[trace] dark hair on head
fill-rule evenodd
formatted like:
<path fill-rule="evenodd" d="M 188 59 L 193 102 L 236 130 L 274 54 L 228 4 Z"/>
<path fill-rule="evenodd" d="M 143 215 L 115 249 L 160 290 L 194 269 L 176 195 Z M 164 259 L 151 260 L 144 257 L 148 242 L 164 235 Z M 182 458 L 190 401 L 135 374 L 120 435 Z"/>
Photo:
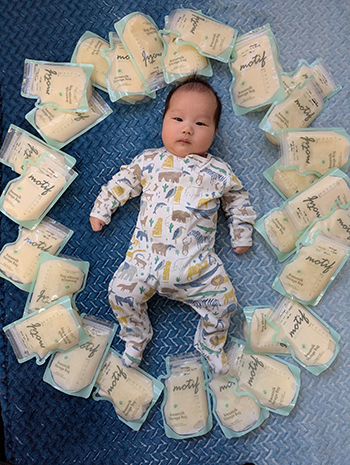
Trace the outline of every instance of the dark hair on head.
<path fill-rule="evenodd" d="M 168 94 L 166 100 L 163 115 L 163 120 L 165 115 L 169 108 L 171 98 L 174 94 L 180 90 L 192 91 L 196 91 L 200 93 L 211 93 L 215 96 L 217 104 L 216 109 L 214 115 L 215 128 L 217 131 L 222 111 L 222 106 L 221 101 L 217 94 L 209 83 L 201 78 L 195 75 L 188 78 L 183 82 L 172 88 Z"/>

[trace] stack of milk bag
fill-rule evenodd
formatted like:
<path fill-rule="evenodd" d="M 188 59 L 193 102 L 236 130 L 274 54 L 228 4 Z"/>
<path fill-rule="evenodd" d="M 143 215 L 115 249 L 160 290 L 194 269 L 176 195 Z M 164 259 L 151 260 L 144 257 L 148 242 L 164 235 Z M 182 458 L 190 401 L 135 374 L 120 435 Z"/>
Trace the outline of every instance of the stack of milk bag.
<path fill-rule="evenodd" d="M 165 17 L 165 27 L 161 31 L 150 16 L 137 12 L 129 14 L 115 24 L 115 32 L 109 32 L 109 42 L 88 30 L 76 44 L 70 63 L 25 60 L 21 96 L 36 99 L 35 107 L 26 117 L 45 142 L 14 125 L 10 126 L 0 153 L 1 161 L 19 175 L 6 186 L 0 198 L 1 212 L 19 225 L 18 240 L 4 246 L 0 254 L 0 275 L 28 293 L 23 317 L 3 328 L 20 364 L 34 357 L 39 366 L 50 357 L 43 380 L 69 395 L 111 401 L 120 420 L 137 431 L 142 425 L 164 389 L 164 397 L 161 407 L 165 432 L 168 437 L 180 439 L 203 435 L 212 429 L 214 415 L 226 438 L 242 436 L 261 425 L 271 412 L 287 416 L 296 404 L 300 385 L 300 369 L 282 357 L 289 357 L 316 376 L 330 366 L 339 351 L 339 335 L 309 307 L 317 305 L 349 256 L 350 236 L 350 181 L 346 174 L 349 166 L 350 138 L 343 128 L 307 128 L 325 108 L 329 99 L 341 89 L 321 58 L 310 64 L 301 59 L 295 71 L 287 73 L 282 70 L 277 43 L 268 23 L 239 37 L 235 29 L 197 11 L 178 8 Z M 112 111 L 96 89 L 107 93 L 111 101 L 126 104 L 141 104 L 156 97 L 156 91 L 194 74 L 209 78 L 213 75 L 211 59 L 227 63 L 233 78 L 229 90 L 234 114 L 239 115 L 259 111 L 266 112 L 259 126 L 273 144 L 279 147 L 280 159 L 263 174 L 282 197 L 281 204 L 256 222 L 255 228 L 264 237 L 280 262 L 290 258 L 275 279 L 272 287 L 281 295 L 277 305 L 245 307 L 244 341 L 233 338 L 227 344 L 226 350 L 231 370 L 224 376 L 213 376 L 205 360 L 196 352 L 166 358 L 166 375 L 156 379 L 141 369 L 122 366 L 120 354 L 111 347 L 116 331 L 116 324 L 89 314 L 80 314 L 75 297 L 85 288 L 90 263 L 60 253 L 74 232 L 46 215 L 78 175 L 74 170 L 75 159 L 60 149 L 106 118 Z"/>

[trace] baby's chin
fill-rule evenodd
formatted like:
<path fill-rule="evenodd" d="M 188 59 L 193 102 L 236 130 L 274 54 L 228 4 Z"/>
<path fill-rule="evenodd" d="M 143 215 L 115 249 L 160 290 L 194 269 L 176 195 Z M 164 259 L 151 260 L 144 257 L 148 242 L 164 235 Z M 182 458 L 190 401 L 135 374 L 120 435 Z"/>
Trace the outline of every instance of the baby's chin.
<path fill-rule="evenodd" d="M 197 153 L 193 151 L 189 150 L 186 150 L 185 146 L 184 148 L 183 146 L 183 150 L 174 149 L 170 149 L 165 146 L 165 147 L 168 151 L 169 152 L 175 156 L 182 158 L 186 158 L 189 155 L 196 155 L 206 157 L 207 155 L 207 153 Z"/>

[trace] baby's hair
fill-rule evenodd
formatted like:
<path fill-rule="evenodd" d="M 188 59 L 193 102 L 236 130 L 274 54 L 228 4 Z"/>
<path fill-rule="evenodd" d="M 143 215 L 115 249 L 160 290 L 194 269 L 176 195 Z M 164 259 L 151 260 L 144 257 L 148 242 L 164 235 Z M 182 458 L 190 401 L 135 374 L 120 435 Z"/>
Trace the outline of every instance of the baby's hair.
<path fill-rule="evenodd" d="M 163 115 L 163 120 L 165 115 L 169 108 L 170 101 L 175 92 L 182 91 L 194 91 L 205 94 L 211 93 L 215 96 L 217 104 L 216 109 L 214 115 L 215 129 L 217 130 L 218 128 L 222 110 L 222 106 L 221 101 L 217 94 L 212 87 L 208 82 L 195 75 L 188 78 L 180 84 L 172 88 L 168 94 L 166 100 Z"/>

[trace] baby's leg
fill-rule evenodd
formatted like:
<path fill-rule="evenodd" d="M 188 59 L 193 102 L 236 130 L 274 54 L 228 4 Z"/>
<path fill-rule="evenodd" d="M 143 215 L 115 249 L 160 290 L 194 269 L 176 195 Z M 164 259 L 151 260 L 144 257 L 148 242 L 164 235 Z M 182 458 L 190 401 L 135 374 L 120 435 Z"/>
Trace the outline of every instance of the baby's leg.
<path fill-rule="evenodd" d="M 208 278 L 203 280 L 202 286 L 193 288 L 187 288 L 182 295 L 187 303 L 201 316 L 196 332 L 194 340 L 194 346 L 207 360 L 214 374 L 226 374 L 229 368 L 225 353 L 223 349 L 226 339 L 231 317 L 236 310 L 237 304 L 234 289 L 226 272 L 222 264 L 221 264 L 216 273 Z M 208 273 L 213 265 L 205 269 L 204 273 Z M 221 262 L 217 257 L 217 264 Z"/>
<path fill-rule="evenodd" d="M 109 285 L 109 301 L 112 309 L 121 327 L 119 335 L 125 342 L 125 349 L 122 357 L 122 361 L 125 366 L 135 367 L 140 364 L 145 347 L 152 337 L 153 331 L 147 312 L 147 302 L 155 291 L 145 280 L 144 276 L 141 276 L 140 271 L 137 267 L 130 262 L 124 261 L 120 266 L 114 275 Z"/>

